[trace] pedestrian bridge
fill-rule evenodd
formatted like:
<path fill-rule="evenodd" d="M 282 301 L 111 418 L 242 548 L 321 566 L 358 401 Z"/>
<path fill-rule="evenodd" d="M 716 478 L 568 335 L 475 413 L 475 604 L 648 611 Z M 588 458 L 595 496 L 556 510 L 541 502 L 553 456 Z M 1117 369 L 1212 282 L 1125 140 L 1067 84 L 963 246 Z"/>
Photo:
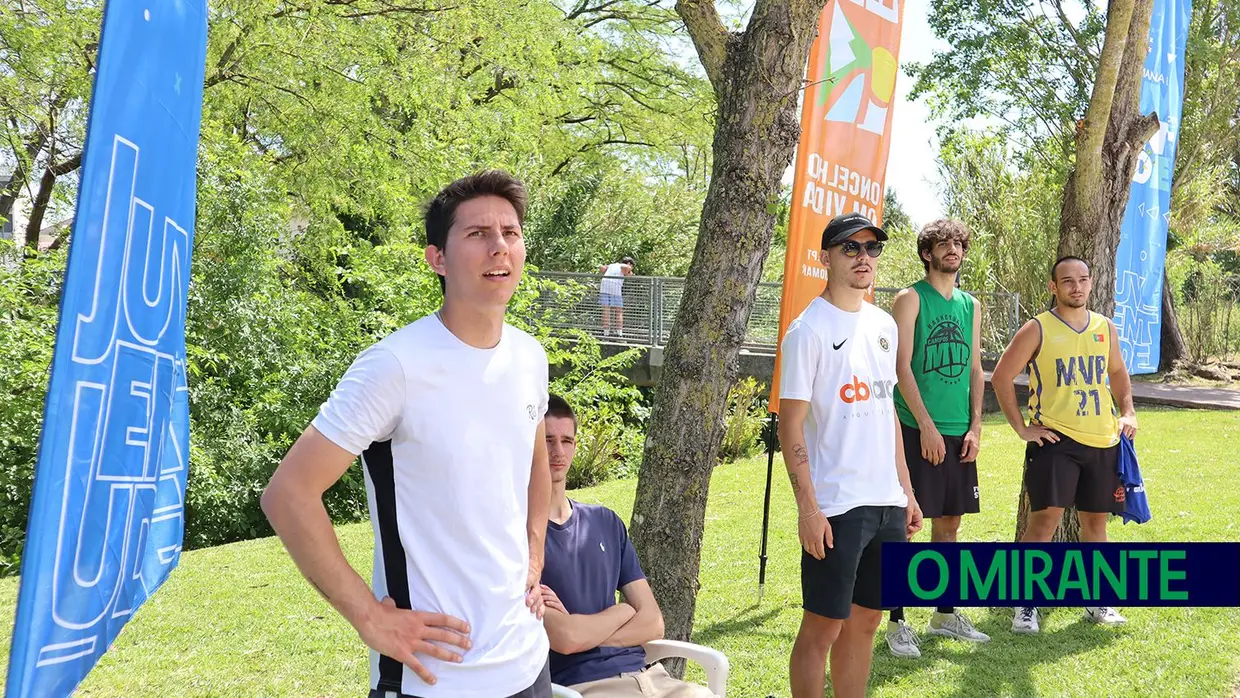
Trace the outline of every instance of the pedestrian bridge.
<path fill-rule="evenodd" d="M 663 354 L 684 292 L 685 278 L 675 277 L 628 276 L 623 283 L 623 326 L 620 334 L 604 334 L 603 309 L 599 301 L 599 286 L 603 275 L 559 272 L 540 272 L 536 276 L 546 282 L 537 300 L 537 309 L 555 333 L 570 339 L 583 332 L 599 340 L 609 355 L 634 347 L 645 348 L 643 359 L 629 371 L 629 377 L 638 385 L 648 386 L 656 384 L 661 373 Z M 778 332 L 782 285 L 774 283 L 761 283 L 757 290 L 740 357 L 740 374 L 751 376 L 769 385 L 773 374 Z M 972 293 L 980 301 L 982 309 L 982 360 L 989 364 L 996 360 L 1019 327 L 1019 293 Z M 899 288 L 877 288 L 875 292 L 875 304 L 888 311 Z"/>

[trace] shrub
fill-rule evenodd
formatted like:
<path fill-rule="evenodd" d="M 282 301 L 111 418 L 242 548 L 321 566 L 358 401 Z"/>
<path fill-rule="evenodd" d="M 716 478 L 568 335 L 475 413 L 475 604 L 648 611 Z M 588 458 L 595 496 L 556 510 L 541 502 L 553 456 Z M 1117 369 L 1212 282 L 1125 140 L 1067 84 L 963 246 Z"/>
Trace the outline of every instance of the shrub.
<path fill-rule="evenodd" d="M 767 408 L 761 396 L 766 387 L 751 377 L 747 377 L 733 386 L 728 399 L 729 406 L 724 425 L 724 435 L 719 452 L 719 458 L 726 463 L 753 455 L 761 449 L 760 439 L 767 417 Z"/>
<path fill-rule="evenodd" d="M 66 254 L 60 251 L 20 261 L 20 252 L 8 241 L 0 240 L 0 338 L 0 392 L 5 398 L 0 404 L 0 576 L 16 573 L 24 540 L 32 489 L 33 475 L 54 343 L 57 311 L 57 289 Z"/>
<path fill-rule="evenodd" d="M 1170 267 L 1171 283 L 1176 303 L 1180 328 L 1192 361 L 1196 363 L 1206 363 L 1215 359 L 1229 360 L 1240 352 L 1240 302 L 1236 301 L 1240 293 L 1240 276 L 1228 274 L 1222 266 L 1210 258 L 1199 260 L 1188 257 L 1174 260 Z"/>
<path fill-rule="evenodd" d="M 578 417 L 578 446 L 573 465 L 567 475 L 567 489 L 592 486 L 610 479 L 635 475 L 640 467 L 645 425 L 649 412 L 640 390 L 631 384 L 623 373 L 641 357 L 641 348 L 628 349 L 604 358 L 602 345 L 591 336 L 581 333 L 572 341 L 540 336 L 556 375 L 551 382 L 551 392 L 567 399 Z M 541 282 L 552 288 L 553 282 Z"/>

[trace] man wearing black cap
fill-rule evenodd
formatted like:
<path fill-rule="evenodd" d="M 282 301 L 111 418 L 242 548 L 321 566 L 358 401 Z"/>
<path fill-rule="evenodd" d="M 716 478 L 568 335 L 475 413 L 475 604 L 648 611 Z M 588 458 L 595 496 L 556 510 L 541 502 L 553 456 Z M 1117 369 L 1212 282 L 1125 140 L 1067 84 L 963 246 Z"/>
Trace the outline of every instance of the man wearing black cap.
<path fill-rule="evenodd" d="M 828 271 L 828 286 L 789 327 L 782 343 L 779 437 L 799 512 L 798 532 L 803 549 L 802 572 L 803 618 L 790 660 L 792 698 L 823 696 L 828 653 L 835 697 L 865 696 L 871 663 L 874 635 L 882 620 L 880 543 L 902 542 L 921 529 L 921 513 L 911 489 L 893 399 L 896 382 L 897 327 L 891 316 L 865 301 L 887 233 L 859 213 L 834 217 L 823 232 L 820 260 Z"/>

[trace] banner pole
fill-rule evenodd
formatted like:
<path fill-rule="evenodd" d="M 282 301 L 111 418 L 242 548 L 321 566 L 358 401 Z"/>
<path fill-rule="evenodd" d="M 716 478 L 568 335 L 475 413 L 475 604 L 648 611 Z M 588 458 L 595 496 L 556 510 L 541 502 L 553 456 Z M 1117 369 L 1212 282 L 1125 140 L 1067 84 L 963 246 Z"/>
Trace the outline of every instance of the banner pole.
<path fill-rule="evenodd" d="M 769 412 L 766 432 L 766 443 L 768 460 L 764 499 L 763 517 L 761 541 L 759 579 L 758 604 L 762 601 L 764 591 L 767 561 L 768 533 L 774 457 L 776 447 L 778 415 L 773 412 Z"/>

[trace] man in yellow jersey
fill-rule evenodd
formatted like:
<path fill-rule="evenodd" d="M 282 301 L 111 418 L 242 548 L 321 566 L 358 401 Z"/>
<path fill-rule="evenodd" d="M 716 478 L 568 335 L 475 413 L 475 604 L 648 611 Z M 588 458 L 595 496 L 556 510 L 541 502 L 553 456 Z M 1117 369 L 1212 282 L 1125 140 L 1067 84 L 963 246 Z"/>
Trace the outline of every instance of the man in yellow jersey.
<path fill-rule="evenodd" d="M 1067 255 L 1052 265 L 1050 287 L 1056 306 L 1029 321 L 1017 333 L 994 370 L 992 381 L 997 399 L 1010 425 L 1027 444 L 1024 478 L 1032 512 L 1022 542 L 1050 542 L 1066 507 L 1078 507 L 1083 542 L 1107 542 L 1107 516 L 1123 512 L 1124 490 L 1117 473 L 1120 432 L 1132 439 L 1138 431 L 1130 384 L 1113 321 L 1085 308 L 1091 289 L 1090 269 L 1082 259 Z M 1029 424 L 1025 423 L 1016 400 L 1014 378 L 1028 366 L 1030 370 Z M 1016 608 L 1012 630 L 1021 633 L 1036 633 L 1039 629 L 1036 607 Z M 1086 607 L 1087 621 L 1116 626 L 1127 621 L 1111 607 Z"/>

